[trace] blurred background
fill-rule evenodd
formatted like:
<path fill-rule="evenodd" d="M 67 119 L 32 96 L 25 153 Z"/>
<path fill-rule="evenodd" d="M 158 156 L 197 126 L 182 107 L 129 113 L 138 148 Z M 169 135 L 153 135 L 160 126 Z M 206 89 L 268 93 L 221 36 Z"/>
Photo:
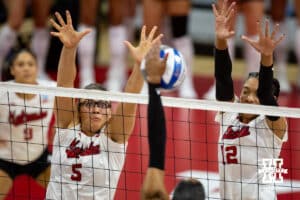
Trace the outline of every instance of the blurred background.
<path fill-rule="evenodd" d="M 177 96 L 192 98 L 212 98 L 204 95 L 213 87 L 213 58 L 214 32 L 214 18 L 211 8 L 211 4 L 215 1 L 207 0 L 190 0 L 191 6 L 188 13 L 187 30 L 187 35 L 191 39 L 194 52 L 193 57 L 193 64 L 191 64 L 192 86 L 197 84 L 194 89 L 196 94 L 187 95 L 173 94 Z M 287 35 L 285 41 L 287 68 L 282 72 L 279 70 L 283 74 L 287 74 L 283 84 L 289 84 L 289 86 L 283 93 L 289 97 L 290 94 L 298 95 L 300 83 L 297 83 L 300 74 L 297 65 L 297 57 L 295 53 L 296 35 L 298 27 L 297 22 L 297 18 L 294 0 L 273 0 L 273 7 L 283 10 L 284 16 L 280 20 L 285 21 L 284 29 L 280 30 Z M 111 55 L 114 54 L 110 49 L 109 28 L 112 25 L 110 17 L 110 9 L 108 0 L 99 0 L 96 9 L 95 28 L 97 45 L 95 45 L 94 61 L 95 73 L 95 81 L 102 83 L 107 83 L 109 78 L 107 70 L 111 64 Z M 244 19 L 243 15 L 239 14 L 237 18 L 236 27 L 236 31 L 234 47 L 235 53 L 233 76 L 235 80 L 240 81 L 244 78 L 247 73 L 243 50 L 243 43 L 240 38 L 241 34 L 245 34 Z M 129 11 L 127 6 L 123 7 L 123 12 L 132 17 L 130 26 L 125 21 L 121 22 L 127 26 L 132 27 L 133 33 L 129 40 L 134 43 L 138 40 L 139 35 L 139 31 L 143 23 L 143 11 L 144 9 L 142 0 L 134 0 Z M 39 0 L 44 2 L 49 1 L 51 6 L 48 19 L 53 15 L 55 11 L 62 13 L 67 9 L 71 11 L 74 27 L 81 23 L 80 20 L 81 5 L 79 0 Z M 55 80 L 58 62 L 61 46 L 60 42 L 55 38 L 51 37 L 45 62 L 43 67 L 51 79 Z M 24 20 L 18 32 L 18 36 L 22 38 L 22 41 L 29 43 L 33 35 L 34 23 L 32 19 L 33 15 L 33 1 L 26 1 L 26 11 Z M 0 3 L 0 22 L 3 26 L 7 22 L 9 14 L 7 7 L 10 1 L 2 0 Z M 167 19 L 161 23 L 162 30 L 165 34 L 164 43 L 174 46 L 169 38 L 172 37 L 170 32 L 171 26 Z M 271 0 L 264 0 L 264 18 L 272 19 L 271 13 L 272 9 L 272 4 Z M 126 59 L 128 74 L 132 65 L 130 58 Z M 91 0 L 85 0 L 83 5 Z M 49 23 L 47 23 L 47 27 L 51 30 Z M 121 86 L 115 90 L 120 91 Z M 76 83 L 80 88 L 80 82 Z"/>

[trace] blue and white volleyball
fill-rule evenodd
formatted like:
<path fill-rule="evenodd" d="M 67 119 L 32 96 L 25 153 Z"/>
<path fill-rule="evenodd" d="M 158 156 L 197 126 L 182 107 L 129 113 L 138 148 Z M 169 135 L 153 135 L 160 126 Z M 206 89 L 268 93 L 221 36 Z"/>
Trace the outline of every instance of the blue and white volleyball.
<path fill-rule="evenodd" d="M 165 45 L 161 45 L 160 48 L 160 58 L 162 59 L 168 54 L 167 62 L 166 65 L 166 69 L 162 77 L 160 85 L 162 89 L 171 90 L 175 89 L 180 86 L 182 82 L 183 82 L 186 75 L 186 63 L 182 54 L 176 49 Z M 145 68 L 145 62 L 142 62 L 142 66 L 141 67 L 143 71 Z"/>

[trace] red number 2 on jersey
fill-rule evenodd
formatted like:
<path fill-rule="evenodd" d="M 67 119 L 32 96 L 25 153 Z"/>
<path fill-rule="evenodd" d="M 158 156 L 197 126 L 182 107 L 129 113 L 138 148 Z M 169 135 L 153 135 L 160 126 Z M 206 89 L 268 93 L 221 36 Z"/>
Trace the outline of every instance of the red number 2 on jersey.
<path fill-rule="evenodd" d="M 81 181 L 81 171 L 80 173 L 79 168 L 82 168 L 82 164 L 76 163 L 78 164 L 72 164 L 72 170 L 73 174 L 71 176 L 71 180 L 76 181 Z"/>
<path fill-rule="evenodd" d="M 223 164 L 236 164 L 238 163 L 238 159 L 236 158 L 237 154 L 237 147 L 235 146 L 227 146 L 226 145 L 225 150 L 223 145 L 221 145 L 221 150 L 222 154 Z"/>

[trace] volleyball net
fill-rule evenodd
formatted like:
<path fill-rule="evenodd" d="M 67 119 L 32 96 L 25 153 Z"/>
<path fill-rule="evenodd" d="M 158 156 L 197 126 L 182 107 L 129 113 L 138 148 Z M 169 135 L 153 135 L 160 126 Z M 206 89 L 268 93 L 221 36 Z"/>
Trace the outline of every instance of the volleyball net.
<path fill-rule="evenodd" d="M 162 97 L 163 104 L 165 109 L 167 132 L 167 140 L 165 164 L 165 182 L 167 190 L 171 194 L 175 186 L 181 179 L 192 178 L 198 179 L 204 186 L 207 199 L 220 199 L 220 183 L 224 183 L 224 179 L 220 178 L 220 173 L 224 176 L 228 173 L 225 168 L 221 173 L 219 166 L 229 160 L 238 162 L 229 164 L 239 164 L 245 166 L 256 167 L 260 180 L 268 181 L 275 186 L 278 199 L 300 199 L 300 108 L 277 107 L 221 102 L 206 100 L 197 100 L 167 97 Z M 84 178 L 80 175 L 86 170 L 69 163 L 60 163 L 59 160 L 53 161 L 52 167 L 60 169 L 61 176 L 65 175 L 62 168 L 71 167 L 74 174 L 70 174 L 70 182 L 58 182 L 69 185 L 74 184 L 75 193 L 78 188 L 86 187 L 88 192 L 91 188 L 106 188 L 110 194 L 110 198 L 119 199 L 139 199 L 142 182 L 148 166 L 149 157 L 147 137 L 147 109 L 148 97 L 144 95 L 79 89 L 14 84 L 1 81 L 0 86 L 1 99 L 0 109 L 0 126 L 1 158 L 0 181 L 8 181 L 7 171 L 12 174 L 19 173 L 23 179 L 16 178 L 9 189 L 1 194 L 9 199 L 20 197 L 31 199 L 43 199 L 45 195 L 45 186 L 49 181 L 46 175 L 40 176 L 43 170 L 36 167 L 36 173 L 34 164 L 28 168 L 23 167 L 19 168 L 10 163 L 15 163 L 21 166 L 35 162 L 40 156 L 36 153 L 46 146 L 48 150 L 53 152 L 51 145 L 53 138 L 43 117 L 45 112 L 49 112 L 54 108 L 43 102 L 56 96 L 78 99 L 86 99 L 110 101 L 113 105 L 117 103 L 134 103 L 138 105 L 135 121 L 135 127 L 127 145 L 122 148 L 126 151 L 125 165 L 119 169 L 113 167 L 110 163 L 104 164 L 105 168 L 99 169 L 93 165 L 86 167 L 93 172 L 89 176 L 94 176 L 92 184 L 83 182 Z M 282 146 L 281 150 L 272 146 L 262 146 L 258 140 L 255 146 L 248 146 L 241 141 L 236 149 L 227 148 L 222 155 L 218 154 L 218 149 L 223 145 L 219 143 L 220 133 L 220 125 L 216 122 L 215 117 L 218 112 L 239 113 L 247 113 L 259 115 L 278 116 L 286 117 L 288 126 L 288 140 Z M 272 158 L 267 156 L 264 161 L 256 156 L 250 158 L 254 161 L 250 163 L 245 158 L 254 154 L 248 151 L 259 151 L 259 149 L 270 149 L 274 152 L 279 151 L 281 156 Z M 23 99 L 22 103 L 16 104 L 12 95 L 16 93 L 34 94 L 39 96 L 37 103 L 30 104 L 28 99 Z M 93 151 L 93 146 L 84 147 L 86 151 L 82 151 L 83 147 L 76 148 L 76 141 L 70 141 L 75 143 L 71 153 L 65 156 L 74 159 L 78 156 L 84 156 L 89 150 Z M 105 178 L 111 181 L 114 172 L 121 175 L 115 187 L 110 186 L 115 184 L 106 183 L 102 184 L 97 182 L 99 178 Z M 249 179 L 243 171 L 249 168 L 243 168 L 235 173 L 242 177 L 237 183 L 236 187 L 249 183 Z M 53 145 L 53 149 L 63 149 L 63 137 Z M 34 132 L 29 131 L 37 127 L 43 136 L 35 140 Z M 233 131 L 229 133 L 233 138 L 247 136 L 235 135 L 238 127 L 232 127 Z M 26 130 L 19 130 L 22 134 L 13 131 L 19 125 L 25 125 Z M 106 153 L 121 154 L 107 145 Z M 23 176 L 22 171 L 8 171 L 11 169 L 22 169 L 32 174 Z M 51 120 L 50 121 L 54 126 L 55 134 L 61 134 L 61 130 L 55 127 L 55 123 Z M 105 177 L 97 177 L 100 173 L 96 170 L 106 170 Z M 75 134 L 71 137 L 76 138 L 76 128 L 69 128 Z M 39 182 L 44 182 L 44 186 L 34 183 L 35 179 Z M 254 126 L 249 129 L 262 129 Z M 21 145 L 11 145 L 14 143 L 21 143 Z M 17 111 L 13 112 L 16 107 L 20 107 Z M 16 152 L 27 152 L 21 155 Z M 115 162 L 109 158 L 107 162 Z M 276 140 L 274 135 L 272 143 Z M 244 191 L 241 186 L 241 194 Z"/>

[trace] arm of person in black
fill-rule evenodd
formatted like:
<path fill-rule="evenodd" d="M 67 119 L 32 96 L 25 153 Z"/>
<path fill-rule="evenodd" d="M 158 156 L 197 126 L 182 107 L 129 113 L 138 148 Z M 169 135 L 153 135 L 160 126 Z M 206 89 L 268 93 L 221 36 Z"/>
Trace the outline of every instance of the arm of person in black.
<path fill-rule="evenodd" d="M 216 93 L 216 99 L 220 101 L 233 101 L 234 99 L 233 81 L 231 77 L 232 67 L 232 63 L 229 55 L 227 43 L 227 39 L 228 39 L 234 36 L 235 32 L 232 28 L 231 23 L 233 19 L 236 8 L 236 4 L 234 1 L 230 4 L 226 1 L 222 3 L 220 1 L 218 6 L 212 4 L 213 11 L 215 18 L 215 48 L 214 53 L 215 65 L 215 69 Z"/>
<path fill-rule="evenodd" d="M 150 152 L 149 161 L 149 166 L 146 173 L 143 183 L 141 194 L 141 199 L 144 200 L 156 199 L 167 200 L 169 199 L 168 193 L 165 187 L 164 180 L 165 157 L 166 139 L 166 132 L 165 117 L 163 108 L 160 96 L 156 89 L 160 84 L 161 78 L 165 70 L 168 56 L 166 55 L 164 59 L 160 59 L 160 43 L 156 43 L 153 47 L 148 53 L 145 58 L 145 76 L 148 83 L 149 89 L 148 118 L 148 132 L 149 154 Z"/>
<path fill-rule="evenodd" d="M 149 94 L 148 117 L 148 138 L 149 148 L 150 154 L 149 167 L 157 168 L 161 170 L 164 170 L 165 153 L 166 139 L 166 131 L 165 118 L 160 96 L 157 92 L 156 90 L 156 86 L 153 84 L 149 83 Z"/>
<path fill-rule="evenodd" d="M 215 48 L 214 54 L 216 55 L 214 56 L 215 62 L 215 71 L 216 91 L 216 99 L 220 101 L 232 101 L 234 98 L 233 81 L 231 76 L 232 68 L 232 63 L 229 55 L 228 48 L 221 50 Z"/>
<path fill-rule="evenodd" d="M 260 22 L 258 20 L 257 24 L 259 36 L 259 40 L 253 40 L 243 35 L 242 38 L 245 41 L 258 51 L 261 55 L 261 65 L 259 75 L 259 82 L 258 84 L 257 95 L 261 104 L 264 105 L 274 106 L 278 106 L 277 101 L 279 94 L 279 84 L 276 84 L 276 80 L 274 82 L 272 66 L 273 68 L 273 54 L 274 50 L 279 43 L 285 38 L 284 34 L 277 38 L 276 36 L 279 29 L 279 24 L 276 24 L 272 33 L 270 33 L 269 22 L 267 19 L 265 22 L 265 26 L 264 30 L 263 30 Z M 286 133 L 287 129 L 287 123 L 285 117 L 267 116 L 266 119 L 267 125 L 278 138 L 283 139 Z"/>
<path fill-rule="evenodd" d="M 259 84 L 257 92 L 257 95 L 259 99 L 261 104 L 264 105 L 274 106 L 278 106 L 277 100 L 274 93 L 276 89 L 274 84 L 273 73 L 273 65 L 271 66 L 263 66 L 263 64 L 261 64 L 259 75 Z M 268 119 L 272 121 L 275 121 L 279 119 L 279 117 L 275 116 L 267 116 Z"/>

